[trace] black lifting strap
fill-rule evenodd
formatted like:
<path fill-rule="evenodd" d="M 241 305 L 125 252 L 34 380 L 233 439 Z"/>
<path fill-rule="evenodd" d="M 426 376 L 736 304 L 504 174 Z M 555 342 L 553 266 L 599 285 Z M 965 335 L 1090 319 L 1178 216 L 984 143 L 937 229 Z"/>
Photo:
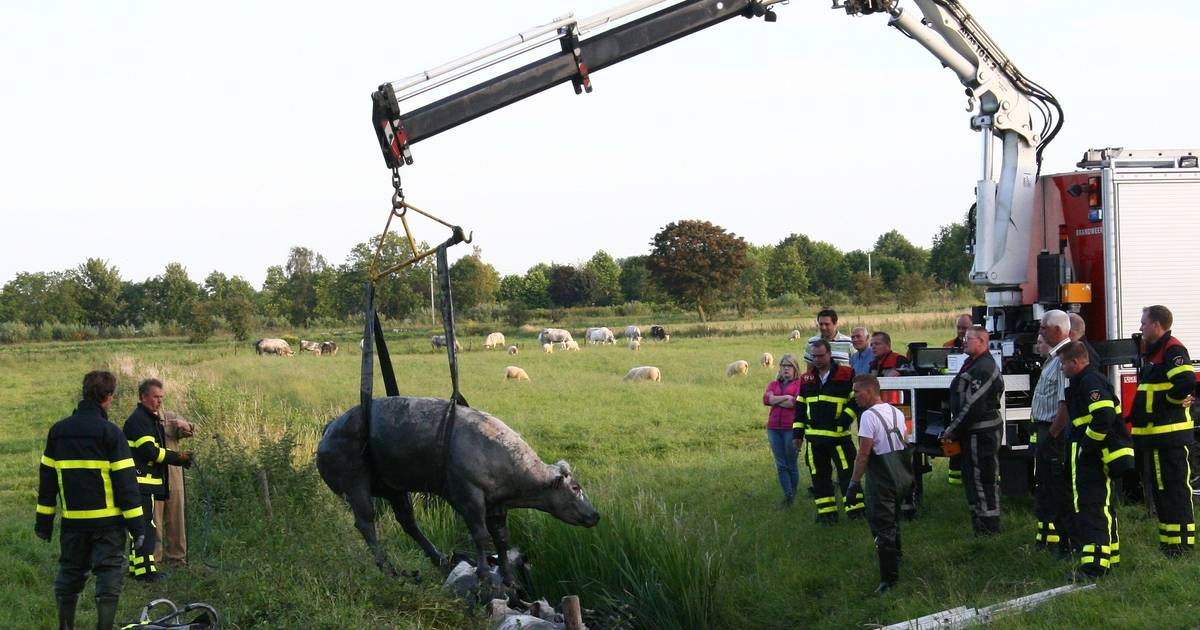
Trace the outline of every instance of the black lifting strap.
<path fill-rule="evenodd" d="M 384 382 L 385 390 L 388 396 L 398 396 L 399 392 L 393 368 L 376 310 L 373 305 L 374 293 L 374 284 L 368 281 L 365 289 L 364 306 L 365 321 L 362 346 L 362 360 L 360 372 L 360 406 L 362 418 L 360 432 L 366 446 L 370 426 L 373 395 L 373 376 L 374 372 L 373 349 L 377 348 L 380 359 L 380 366 Z"/>
<path fill-rule="evenodd" d="M 441 244 L 437 250 L 437 268 L 440 286 L 441 308 L 448 357 L 449 367 L 453 389 L 451 399 L 454 403 L 469 406 L 459 389 L 456 343 L 452 295 L 446 254 L 447 244 Z"/>

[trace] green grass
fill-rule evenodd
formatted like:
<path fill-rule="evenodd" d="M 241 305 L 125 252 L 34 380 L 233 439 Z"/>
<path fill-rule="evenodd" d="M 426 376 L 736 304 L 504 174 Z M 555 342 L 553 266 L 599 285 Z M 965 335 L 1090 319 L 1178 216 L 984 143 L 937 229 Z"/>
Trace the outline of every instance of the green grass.
<path fill-rule="evenodd" d="M 891 623 L 962 605 L 983 606 L 1061 585 L 1067 566 L 1030 550 L 1033 520 L 1030 500 L 1004 498 L 1003 535 L 985 540 L 972 538 L 961 489 L 946 485 L 942 463 L 928 478 L 923 518 L 903 525 L 906 554 L 900 589 L 886 598 L 865 597 L 878 579 L 871 539 L 862 522 L 817 529 L 809 503 L 778 511 L 779 492 L 763 430 L 762 389 L 775 372 L 756 367 L 759 353 L 800 351 L 781 334 L 794 323 L 779 317 L 757 333 L 744 322 L 721 322 L 665 344 L 649 342 L 636 354 L 619 345 L 545 355 L 535 350 L 531 335 L 505 332 L 523 347 L 518 357 L 480 350 L 483 339 L 470 338 L 460 363 L 463 392 L 472 405 L 496 415 L 522 434 L 545 460 L 569 459 L 604 518 L 596 529 L 575 529 L 537 512 L 514 512 L 511 537 L 529 555 L 536 593 L 552 600 L 575 593 L 606 622 L 642 628 L 867 627 Z M 0 548 L 0 627 L 52 627 L 56 543 L 47 546 L 32 535 L 37 463 L 47 426 L 72 410 L 82 372 L 104 366 L 123 372 L 114 420 L 122 421 L 132 406 L 135 379 L 152 372 L 167 380 L 167 407 L 189 415 L 201 429 L 190 445 L 199 453 L 200 467 L 187 472 L 192 565 L 173 574 L 161 590 L 130 583 L 122 597 L 121 618 L 135 619 L 139 607 L 158 595 L 214 604 L 234 627 L 314 627 L 483 628 L 486 622 L 440 591 L 436 574 L 386 511 L 380 519 L 380 536 L 393 561 L 426 577 L 419 585 L 386 578 L 376 570 L 346 508 L 317 478 L 311 461 L 322 425 L 357 402 L 359 352 L 354 338 L 334 357 L 258 357 L 248 344 L 218 341 L 195 347 L 172 341 L 35 344 L 0 349 L 0 492 Z M 1095 590 L 1061 597 L 1030 614 L 1005 619 L 1006 627 L 1189 627 L 1200 618 L 1193 587 L 1200 574 L 1194 559 L 1168 563 L 1156 551 L 1155 525 L 1135 506 L 1122 508 L 1123 565 Z M 450 392 L 446 361 L 415 332 L 391 344 L 402 394 L 444 396 Z M 911 340 L 942 341 L 952 335 L 948 315 L 925 319 L 879 314 L 898 345 Z M 446 549 L 469 550 L 464 526 L 444 505 L 422 506 L 418 518 L 436 544 Z M 664 382 L 629 384 L 620 378 L 633 365 L 658 365 Z M 737 358 L 752 362 L 750 378 L 725 379 L 723 367 Z M 258 488 L 259 470 L 268 474 L 273 515 L 266 517 Z M 527 369 L 531 383 L 505 383 L 502 369 L 509 364 Z M 90 597 L 84 597 L 80 623 L 92 623 Z"/>

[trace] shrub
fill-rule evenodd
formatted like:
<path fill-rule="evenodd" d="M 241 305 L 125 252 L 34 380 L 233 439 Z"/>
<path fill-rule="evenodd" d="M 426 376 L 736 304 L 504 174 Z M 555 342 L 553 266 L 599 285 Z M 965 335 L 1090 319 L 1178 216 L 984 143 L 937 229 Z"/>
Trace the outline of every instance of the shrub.
<path fill-rule="evenodd" d="M 781 294 L 773 300 L 773 305 L 779 307 L 792 307 L 802 305 L 803 301 L 799 295 L 793 292 L 786 292 Z"/>
<path fill-rule="evenodd" d="M 520 327 L 528 320 L 530 313 L 529 309 L 523 301 L 519 300 L 514 300 L 507 304 L 507 310 L 505 314 L 505 321 L 510 325 L 514 327 Z"/>
<path fill-rule="evenodd" d="M 0 323 L 0 343 L 13 343 L 30 340 L 32 333 L 32 327 L 22 322 L 12 321 Z"/>

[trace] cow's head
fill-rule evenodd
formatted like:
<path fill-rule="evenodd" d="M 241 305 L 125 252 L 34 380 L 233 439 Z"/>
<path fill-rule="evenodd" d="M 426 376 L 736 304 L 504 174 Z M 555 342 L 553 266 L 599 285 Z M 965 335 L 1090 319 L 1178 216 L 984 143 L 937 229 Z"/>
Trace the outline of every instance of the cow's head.
<path fill-rule="evenodd" d="M 549 467 L 554 476 L 550 483 L 547 495 L 547 512 L 567 523 L 575 526 L 592 527 L 598 524 L 601 516 L 589 501 L 566 461 L 561 461 Z"/>

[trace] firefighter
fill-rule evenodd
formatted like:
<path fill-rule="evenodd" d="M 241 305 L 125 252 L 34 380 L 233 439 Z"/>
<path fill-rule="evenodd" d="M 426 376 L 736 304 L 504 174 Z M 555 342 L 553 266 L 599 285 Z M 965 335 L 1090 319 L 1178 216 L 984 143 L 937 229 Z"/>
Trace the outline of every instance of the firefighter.
<path fill-rule="evenodd" d="M 943 343 L 943 347 L 952 349 L 956 353 L 962 353 L 966 332 L 974 325 L 970 314 L 961 314 L 956 321 L 956 337 Z M 961 460 L 961 454 L 948 457 L 948 465 L 947 482 L 952 485 L 962 485 Z"/>
<path fill-rule="evenodd" d="M 998 457 L 1002 419 L 999 412 L 1004 386 L 1000 371 L 988 349 L 989 334 L 982 326 L 974 326 L 965 334 L 964 349 L 968 357 L 950 385 L 950 405 L 951 421 L 941 437 L 946 441 L 960 440 L 965 494 L 971 515 L 973 529 L 977 535 L 992 535 L 1000 532 L 1000 512 L 998 478 Z"/>
<path fill-rule="evenodd" d="M 163 385 L 161 381 L 151 378 L 142 382 L 138 387 L 139 403 L 124 425 L 124 433 L 132 451 L 137 470 L 137 480 L 141 496 L 141 504 L 144 514 L 145 535 L 141 543 L 132 545 L 129 554 L 129 573 L 135 580 L 153 582 L 166 578 L 157 569 L 154 553 L 157 542 L 157 526 L 154 520 L 154 501 L 164 501 L 169 495 L 169 486 L 165 472 L 168 465 L 189 467 L 193 459 L 192 452 L 180 453 L 165 448 L 165 430 L 160 414 L 163 397 Z"/>
<path fill-rule="evenodd" d="M 908 495 L 914 478 L 909 467 L 907 428 L 903 414 L 895 407 L 881 400 L 879 380 L 871 374 L 857 375 L 852 382 L 856 404 L 862 411 L 859 421 L 859 448 L 848 490 L 850 494 L 858 494 L 861 481 L 866 473 L 866 517 L 875 541 L 880 570 L 880 582 L 874 593 L 880 594 L 892 588 L 898 580 L 900 560 L 902 553 L 899 519 L 903 499 Z"/>
<path fill-rule="evenodd" d="M 1191 551 L 1195 543 L 1195 529 L 1189 473 L 1189 452 L 1194 442 L 1193 425 L 1189 409 L 1196 380 L 1187 350 L 1170 332 L 1174 317 L 1165 306 L 1155 305 L 1142 309 L 1141 328 L 1143 346 L 1136 393 L 1129 416 L 1132 422 L 1132 435 L 1138 458 L 1147 469 L 1146 473 L 1158 517 L 1160 550 L 1168 556 L 1175 557 Z"/>
<path fill-rule="evenodd" d="M 833 364 L 831 344 L 825 339 L 818 339 L 809 345 L 810 369 L 801 376 L 793 432 L 795 446 L 799 450 L 806 435 L 809 440 L 807 461 L 811 476 L 818 523 L 825 526 L 831 525 L 838 520 L 838 508 L 833 476 L 835 469 L 838 477 L 838 487 L 842 492 L 844 510 L 848 518 L 861 518 L 864 505 L 861 492 L 847 493 L 855 452 L 849 425 L 857 418 L 857 408 L 852 399 L 853 369 L 848 366 Z"/>
<path fill-rule="evenodd" d="M 1035 543 L 1038 549 L 1055 550 L 1062 556 L 1068 555 L 1072 547 L 1070 536 L 1074 511 L 1070 503 L 1071 482 L 1067 472 L 1071 461 L 1067 456 L 1067 405 L 1065 396 L 1066 382 L 1059 353 L 1069 343 L 1070 319 L 1063 310 L 1050 310 L 1043 316 L 1039 332 L 1039 340 L 1045 343 L 1047 356 L 1033 392 L 1031 415 L 1036 430 L 1031 439 L 1035 446 L 1036 485 L 1035 490 L 1035 513 L 1037 520 Z"/>
<path fill-rule="evenodd" d="M 1080 546 L 1080 563 L 1071 577 L 1092 578 L 1102 576 L 1120 562 L 1120 553 L 1117 514 L 1113 500 L 1113 478 L 1134 468 L 1132 442 L 1126 430 L 1119 402 L 1110 383 L 1091 363 L 1087 347 L 1082 342 L 1069 342 L 1060 352 L 1063 373 L 1071 380 L 1066 393 L 1068 413 L 1072 427 L 1070 431 L 1070 478 L 1072 482 L 1072 502 L 1075 517 L 1071 534 Z"/>
<path fill-rule="evenodd" d="M 72 415 L 54 424 L 49 432 L 41 463 L 35 529 L 36 536 L 47 542 L 51 541 L 54 516 L 61 504 L 61 524 L 59 569 L 55 582 L 59 628 L 73 628 L 78 596 L 85 586 L 89 570 L 96 576 L 95 597 L 97 609 L 97 627 L 107 630 L 113 627 L 125 569 L 124 549 L 127 535 L 140 542 L 143 537 L 143 512 L 129 448 L 120 430 L 106 418 L 116 387 L 116 377 L 109 372 L 93 371 L 83 378 L 83 398 Z"/>

